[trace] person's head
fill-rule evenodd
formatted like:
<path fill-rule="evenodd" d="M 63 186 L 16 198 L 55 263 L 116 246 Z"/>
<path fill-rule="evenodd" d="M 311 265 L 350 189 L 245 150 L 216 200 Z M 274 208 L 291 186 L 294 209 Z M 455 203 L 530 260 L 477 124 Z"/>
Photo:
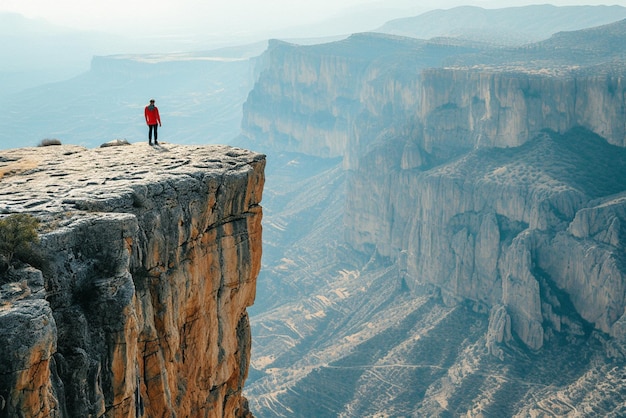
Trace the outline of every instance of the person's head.
<path fill-rule="evenodd" d="M 154 105 L 155 101 L 154 99 L 150 99 L 150 104 Z"/>

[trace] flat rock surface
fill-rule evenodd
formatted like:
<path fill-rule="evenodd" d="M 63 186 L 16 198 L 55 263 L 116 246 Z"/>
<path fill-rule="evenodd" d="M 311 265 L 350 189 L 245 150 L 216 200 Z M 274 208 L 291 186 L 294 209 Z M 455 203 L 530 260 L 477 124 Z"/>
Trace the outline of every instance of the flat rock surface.
<path fill-rule="evenodd" d="M 133 188 L 165 181 L 182 176 L 217 175 L 249 169 L 248 164 L 265 156 L 238 148 L 221 145 L 192 146 L 163 143 L 159 146 L 150 146 L 144 142 L 135 144 L 91 149 L 73 145 L 21 148 L 0 151 L 0 213 L 28 212 L 43 216 L 91 208 L 82 208 L 80 202 L 114 200 L 131 192 Z"/>

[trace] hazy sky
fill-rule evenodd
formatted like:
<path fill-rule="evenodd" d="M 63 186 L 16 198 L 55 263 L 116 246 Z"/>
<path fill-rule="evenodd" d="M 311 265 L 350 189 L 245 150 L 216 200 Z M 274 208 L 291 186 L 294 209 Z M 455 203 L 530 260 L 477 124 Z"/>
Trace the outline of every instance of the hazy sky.
<path fill-rule="evenodd" d="M 184 29 L 196 30 L 200 27 L 205 31 L 224 34 L 244 32 L 266 32 L 271 29 L 310 24 L 325 20 L 373 9 L 380 9 L 379 19 L 394 18 L 394 10 L 414 11 L 416 15 L 430 9 L 451 7 L 468 4 L 489 8 L 523 5 L 537 3 L 548 3 L 548 1 L 500 0 L 335 0 L 178 0 L 109 0 L 96 2 L 81 0 L 0 0 L 0 11 L 10 11 L 19 13 L 31 18 L 41 18 L 57 24 L 74 28 L 102 30 L 121 33 L 128 33 L 136 29 L 139 33 Z M 626 0 L 608 2 L 593 0 L 554 0 L 549 3 L 557 5 L 581 5 L 618 4 L 626 6 Z"/>

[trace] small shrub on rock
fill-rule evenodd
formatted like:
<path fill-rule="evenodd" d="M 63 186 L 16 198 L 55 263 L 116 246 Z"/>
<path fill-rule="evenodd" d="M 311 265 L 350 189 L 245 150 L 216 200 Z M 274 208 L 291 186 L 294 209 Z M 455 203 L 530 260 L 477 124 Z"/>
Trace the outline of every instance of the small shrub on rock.
<path fill-rule="evenodd" d="M 38 242 L 39 238 L 37 231 L 40 222 L 33 216 L 29 214 L 20 213 L 10 215 L 0 220 L 0 255 L 8 268 L 10 267 L 15 258 L 20 259 L 26 259 L 30 258 L 33 251 L 32 245 Z"/>
<path fill-rule="evenodd" d="M 62 145 L 61 141 L 59 139 L 53 138 L 47 138 L 42 140 L 41 140 L 39 144 L 37 145 L 40 147 L 51 146 L 58 145 Z"/>

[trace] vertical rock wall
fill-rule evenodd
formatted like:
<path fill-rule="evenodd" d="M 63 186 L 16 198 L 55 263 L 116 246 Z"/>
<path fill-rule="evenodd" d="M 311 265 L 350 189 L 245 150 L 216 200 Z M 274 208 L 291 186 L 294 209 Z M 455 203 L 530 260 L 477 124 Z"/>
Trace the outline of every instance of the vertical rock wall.
<path fill-rule="evenodd" d="M 544 323 L 562 330 L 564 324 L 578 332 L 580 326 L 554 313 L 566 313 L 563 300 L 554 306 L 542 299 L 548 285 L 565 292 L 577 315 L 603 332 L 622 338 L 625 304 L 623 263 L 619 261 L 621 225 L 624 221 L 620 200 L 612 201 L 610 212 L 603 202 L 584 210 L 592 198 L 602 196 L 603 183 L 612 185 L 609 194 L 624 191 L 620 175 L 603 177 L 619 168 L 623 157 L 620 147 L 624 147 L 625 90 L 623 77 L 607 75 L 570 77 L 433 69 L 422 73 L 421 102 L 418 113 L 423 128 L 414 135 L 385 142 L 363 158 L 347 192 L 346 239 L 358 248 L 374 247 L 382 254 L 407 260 L 407 272 L 418 283 L 435 283 L 449 299 L 468 299 L 494 306 L 503 304 L 511 316 L 512 329 L 532 349 L 543 345 Z M 606 231 L 585 232 L 606 215 Z M 573 134 L 545 136 L 544 130 Z M 498 161 L 496 156 L 513 155 Z M 486 151 L 508 148 L 512 151 Z M 588 131 L 575 130 L 581 125 Z"/>
<path fill-rule="evenodd" d="M 349 169 L 357 167 L 361 156 L 383 131 L 401 132 L 414 129 L 421 100 L 420 91 L 420 71 L 426 67 L 438 65 L 449 56 L 459 52 L 457 48 L 446 46 L 433 47 L 420 40 L 369 33 L 353 35 L 347 39 L 322 45 L 302 46 L 273 41 L 262 59 L 262 71 L 244 106 L 242 134 L 253 141 L 278 149 L 325 157 L 344 156 L 344 166 Z"/>
<path fill-rule="evenodd" d="M 466 70 L 428 69 L 423 72 L 421 100 L 419 108 L 420 119 L 424 121 L 424 148 L 430 152 L 455 144 L 471 150 L 474 146 L 487 147 L 516 147 L 532 139 L 541 131 L 547 129 L 557 132 L 564 132 L 578 126 L 583 126 L 603 137 L 612 144 L 624 147 L 626 106 L 624 102 L 626 87 L 623 76 L 606 74 L 593 75 L 576 73 L 561 75 L 521 72 L 517 73 L 482 70 L 470 71 Z"/>
<path fill-rule="evenodd" d="M 585 323 L 616 336 L 623 335 L 625 297 L 622 287 L 625 271 L 620 261 L 621 231 L 625 218 L 620 208 L 608 211 L 603 200 L 626 190 L 622 170 L 626 132 L 626 82 L 620 71 L 568 67 L 567 72 L 542 61 L 524 64 L 522 53 L 518 69 L 503 71 L 495 65 L 469 69 L 443 68 L 447 59 L 460 51 L 438 45 L 365 34 L 331 44 L 306 47 L 278 46 L 269 52 L 267 64 L 244 109 L 243 132 L 253 139 L 273 146 L 319 156 L 343 155 L 345 168 L 350 171 L 346 197 L 345 238 L 356 249 L 398 259 L 409 286 L 435 285 L 447 301 L 468 300 L 507 311 L 511 329 L 532 349 L 543 346 L 544 324 L 578 333 Z M 309 116 L 335 107 L 338 102 L 351 104 L 318 120 Z M 603 215 L 608 231 L 593 231 L 593 223 Z M 377 44 L 378 54 L 369 53 L 362 40 Z"/>

